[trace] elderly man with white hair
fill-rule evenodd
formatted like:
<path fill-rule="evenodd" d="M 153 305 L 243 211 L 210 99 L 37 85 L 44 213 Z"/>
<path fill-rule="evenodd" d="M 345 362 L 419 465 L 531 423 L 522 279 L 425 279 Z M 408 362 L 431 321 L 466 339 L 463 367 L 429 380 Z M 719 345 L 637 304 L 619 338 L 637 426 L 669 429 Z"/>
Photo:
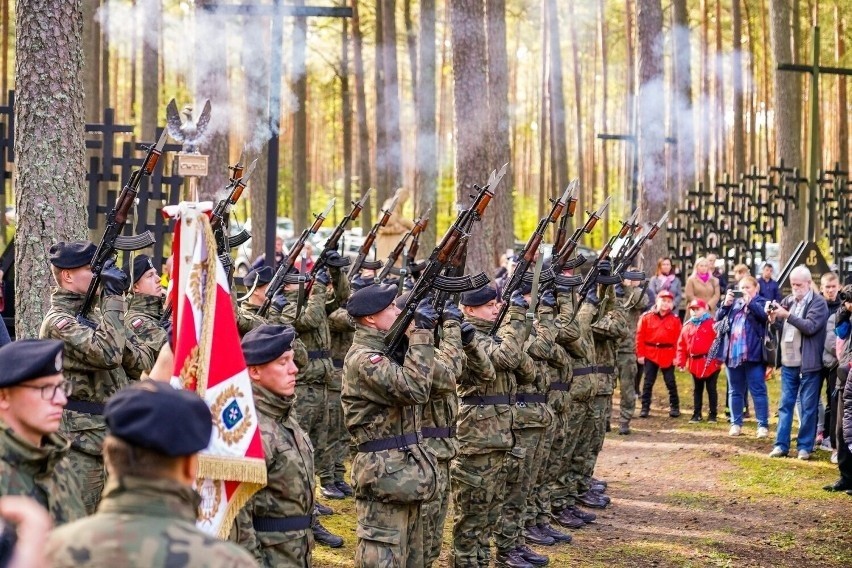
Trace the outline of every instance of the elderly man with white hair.
<path fill-rule="evenodd" d="M 776 434 L 775 446 L 769 457 L 786 457 L 789 453 L 794 409 L 797 399 L 801 398 L 801 414 L 797 442 L 798 458 L 804 460 L 810 459 L 816 436 L 822 355 L 829 312 L 826 300 L 814 291 L 811 272 L 804 266 L 797 266 L 790 273 L 790 283 L 793 293 L 778 304 L 768 304 L 767 309 L 770 314 L 770 320 L 780 332 L 782 393 L 779 408 L 779 422 Z"/>

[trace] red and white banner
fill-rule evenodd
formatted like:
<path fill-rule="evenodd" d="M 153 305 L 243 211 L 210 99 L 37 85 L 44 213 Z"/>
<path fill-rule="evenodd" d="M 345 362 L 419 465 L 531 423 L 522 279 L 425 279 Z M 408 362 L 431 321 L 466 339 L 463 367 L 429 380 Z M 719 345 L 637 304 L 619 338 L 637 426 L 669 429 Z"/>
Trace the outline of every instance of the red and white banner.
<path fill-rule="evenodd" d="M 227 539 L 235 518 L 241 508 L 254 493 L 266 484 L 266 469 L 257 415 L 254 405 L 250 380 L 240 344 L 226 273 L 216 253 L 216 246 L 208 215 L 211 203 L 184 203 L 163 212 L 178 219 L 173 246 L 174 255 L 172 300 L 173 304 L 174 366 L 172 377 L 173 387 L 196 391 L 210 406 L 214 427 L 210 445 L 200 455 L 197 488 L 202 497 L 197 524 L 205 532 Z"/>

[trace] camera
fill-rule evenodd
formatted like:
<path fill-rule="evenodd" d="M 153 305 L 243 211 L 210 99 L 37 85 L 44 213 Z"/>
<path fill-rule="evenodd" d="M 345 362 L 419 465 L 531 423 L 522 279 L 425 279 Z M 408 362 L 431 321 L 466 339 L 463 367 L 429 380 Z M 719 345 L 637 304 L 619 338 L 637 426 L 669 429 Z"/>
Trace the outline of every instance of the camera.
<path fill-rule="evenodd" d="M 852 285 L 845 285 L 841 290 L 838 295 L 841 302 L 852 302 Z"/>
<path fill-rule="evenodd" d="M 735 298 L 742 298 L 744 295 L 743 291 L 739 290 L 733 290 L 732 292 L 732 296 Z"/>
<path fill-rule="evenodd" d="M 780 307 L 780 306 L 777 302 L 773 300 L 774 301 L 767 302 L 765 306 L 765 309 L 768 314 L 770 314 Z"/>

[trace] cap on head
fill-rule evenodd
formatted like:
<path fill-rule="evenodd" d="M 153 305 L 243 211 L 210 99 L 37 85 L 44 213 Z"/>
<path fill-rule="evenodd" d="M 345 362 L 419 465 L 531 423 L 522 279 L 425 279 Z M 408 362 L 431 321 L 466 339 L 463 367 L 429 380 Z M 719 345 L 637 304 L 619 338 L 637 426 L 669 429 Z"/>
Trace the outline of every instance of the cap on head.
<path fill-rule="evenodd" d="M 104 414 L 109 433 L 133 446 L 154 451 L 170 457 L 194 455 L 209 445 L 213 425 L 210 411 L 206 403 L 194 392 L 175 389 L 166 383 L 149 380 L 145 380 L 124 388 L 112 396 L 106 403 Z"/>
<path fill-rule="evenodd" d="M 293 326 L 277 324 L 264 324 L 247 333 L 242 340 L 241 344 L 245 360 L 247 365 L 262 365 L 278 358 L 286 352 L 292 349 L 292 345 L 296 338 L 296 333 Z"/>
<path fill-rule="evenodd" d="M 50 247 L 49 251 L 49 259 L 52 265 L 61 269 L 72 269 L 90 265 L 94 257 L 97 247 L 91 241 L 74 241 L 70 242 L 60 241 Z"/>
<path fill-rule="evenodd" d="M 705 310 L 708 309 L 708 304 L 704 300 L 696 298 L 691 301 L 688 307 L 690 309 L 700 308 Z"/>
<path fill-rule="evenodd" d="M 657 298 L 668 298 L 673 300 L 674 296 L 671 291 L 667 290 L 662 290 L 657 294 Z"/>
<path fill-rule="evenodd" d="M 147 271 L 155 268 L 151 259 L 148 255 L 140 254 L 134 257 L 132 264 L 132 273 L 131 270 L 131 264 L 128 264 L 123 267 L 123 270 L 128 276 L 132 280 L 132 284 L 137 283 Z"/>
<path fill-rule="evenodd" d="M 459 303 L 465 306 L 474 307 L 484 305 L 497 298 L 497 292 L 493 284 L 490 283 L 482 287 L 474 290 L 463 292 L 460 296 Z"/>
<path fill-rule="evenodd" d="M 257 287 L 266 285 L 270 283 L 274 277 L 274 273 L 272 268 L 268 266 L 263 266 L 263 267 L 250 271 L 243 279 L 245 286 L 250 287 L 255 286 Z"/>
<path fill-rule="evenodd" d="M 7 344 L 0 349 L 0 388 L 12 386 L 42 377 L 56 375 L 62 371 L 63 361 L 63 342 L 59 340 L 21 339 Z"/>
<path fill-rule="evenodd" d="M 373 315 L 380 312 L 388 307 L 395 299 L 398 288 L 395 286 L 386 286 L 377 284 L 373 284 L 360 289 L 352 294 L 347 304 L 347 311 L 351 317 L 355 318 Z"/>

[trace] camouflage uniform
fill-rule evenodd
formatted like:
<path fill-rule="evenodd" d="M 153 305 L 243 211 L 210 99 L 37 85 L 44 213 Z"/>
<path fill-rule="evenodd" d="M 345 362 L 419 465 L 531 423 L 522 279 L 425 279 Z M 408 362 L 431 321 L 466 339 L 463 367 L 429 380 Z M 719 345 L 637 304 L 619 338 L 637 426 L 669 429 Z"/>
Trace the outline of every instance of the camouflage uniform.
<path fill-rule="evenodd" d="M 415 329 L 411 333 L 403 364 L 399 365 L 383 355 L 385 333 L 358 324 L 351 348 L 344 362 L 342 400 L 345 421 L 348 429 L 358 447 L 358 452 L 351 465 L 356 502 L 358 544 L 355 556 L 355 566 L 369 568 L 391 566 L 422 567 L 424 562 L 421 504 L 433 498 L 437 490 L 436 459 L 431 450 L 420 442 L 421 406 L 427 402 L 432 384 L 435 353 L 432 330 Z"/>
<path fill-rule="evenodd" d="M 8 426 L 0 420 L 0 496 L 11 495 L 19 495 L 31 497 L 48 510 L 56 526 L 84 517 L 86 513 L 80 494 L 80 489 L 76 478 L 70 470 L 67 455 L 71 444 L 57 433 L 44 436 L 41 447 L 35 447 L 19 436 Z"/>
<path fill-rule="evenodd" d="M 78 478 L 84 504 L 89 515 L 95 511 L 105 484 L 105 472 L 101 451 L 106 432 L 106 424 L 102 415 L 103 405 L 109 397 L 129 382 L 122 366 L 127 340 L 124 324 L 126 303 L 121 296 L 105 296 L 100 309 L 93 309 L 87 317 L 98 325 L 94 330 L 77 322 L 76 314 L 84 302 L 84 295 L 57 288 L 52 293 L 50 307 L 41 326 L 40 339 L 60 339 L 65 343 L 63 365 L 64 378 L 72 383 L 72 392 L 63 414 L 59 429 L 70 441 L 72 450 L 69 454 L 70 468 Z"/>
<path fill-rule="evenodd" d="M 199 530 L 195 525 L 196 513 L 200 498 L 191 488 L 173 480 L 153 480 L 128 476 L 120 480 L 110 480 L 96 514 L 54 530 L 48 540 L 46 550 L 49 565 L 56 568 L 120 566 L 124 568 L 150 568 L 156 566 L 187 566 L 211 568 L 238 568 L 258 566 L 249 553 L 235 544 L 221 541 Z"/>
<path fill-rule="evenodd" d="M 331 342 L 331 356 L 334 369 L 331 378 L 327 384 L 328 408 L 328 430 L 326 450 L 329 456 L 324 465 L 325 469 L 319 472 L 322 485 L 344 480 L 345 470 L 344 462 L 349 449 L 350 437 L 343 420 L 341 397 L 343 368 L 343 362 L 352 343 L 355 327 L 345 308 L 337 308 L 328 317 Z"/>
<path fill-rule="evenodd" d="M 268 317 L 264 318 L 257 313 L 261 306 L 255 305 L 245 301 L 240 304 L 236 311 L 237 316 L 238 329 L 241 337 L 253 329 L 267 323 L 277 323 L 282 320 L 280 312 L 270 308 Z M 308 354 L 305 346 L 303 342 L 297 338 L 293 342 L 292 346 L 294 353 L 294 362 L 300 370 L 308 364 Z"/>
<path fill-rule="evenodd" d="M 449 484 L 450 462 L 458 453 L 458 443 L 455 434 L 458 411 L 458 401 L 456 397 L 456 380 L 461 373 L 466 360 L 461 338 L 460 324 L 455 321 L 446 321 L 443 325 L 443 336 L 436 356 L 432 387 L 428 403 L 423 407 L 423 421 L 422 432 L 425 445 L 432 449 L 437 458 L 437 479 L 438 491 L 435 498 L 423 504 L 422 509 L 425 550 L 425 559 L 424 566 L 431 567 L 438 560 L 443 542 L 443 531 L 446 519 L 450 492 Z"/>
<path fill-rule="evenodd" d="M 143 372 L 151 369 L 159 354 L 160 350 L 168 339 L 166 331 L 160 324 L 160 319 L 162 315 L 162 301 L 160 297 L 144 294 L 136 294 L 130 297 L 127 313 L 125 317 L 125 326 L 128 336 L 128 341 L 133 343 L 138 349 L 141 356 L 137 358 L 140 363 L 136 365 L 128 364 L 126 356 L 124 367 L 130 379 L 139 380 Z"/>
<path fill-rule="evenodd" d="M 623 303 L 628 306 L 625 315 L 628 332 L 617 344 L 616 363 L 616 370 L 620 391 L 620 415 L 619 420 L 620 424 L 628 426 L 634 414 L 637 396 L 635 381 L 638 371 L 636 352 L 636 341 L 635 334 L 639 319 L 645 308 L 644 293 L 640 287 L 627 287 Z"/>
<path fill-rule="evenodd" d="M 460 444 L 458 457 L 452 462 L 450 472 L 453 502 L 455 506 L 453 533 L 453 554 L 455 566 L 488 566 L 490 561 L 490 532 L 496 527 L 506 483 L 505 458 L 514 445 L 511 397 L 516 391 L 514 371 L 521 363 L 523 352 L 525 309 L 514 306 L 508 310 L 508 317 L 494 338 L 487 334 L 493 323 L 477 318 L 466 318 L 477 330 L 475 340 L 465 347 L 467 364 L 458 380 L 457 392 L 461 401 L 457 423 L 457 436 Z"/>
<path fill-rule="evenodd" d="M 254 555 L 260 565 L 306 567 L 311 565 L 311 551 L 313 547 L 313 533 L 309 530 L 312 520 L 315 486 L 312 448 L 307 435 L 299 426 L 291 410 L 294 397 L 282 397 L 254 384 L 253 392 L 259 420 L 267 469 L 267 485 L 250 499 L 238 516 L 232 538 Z"/>

